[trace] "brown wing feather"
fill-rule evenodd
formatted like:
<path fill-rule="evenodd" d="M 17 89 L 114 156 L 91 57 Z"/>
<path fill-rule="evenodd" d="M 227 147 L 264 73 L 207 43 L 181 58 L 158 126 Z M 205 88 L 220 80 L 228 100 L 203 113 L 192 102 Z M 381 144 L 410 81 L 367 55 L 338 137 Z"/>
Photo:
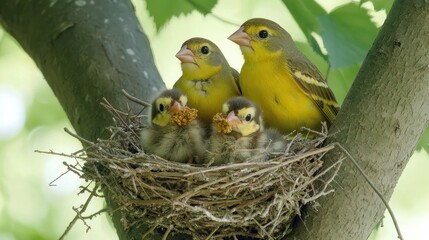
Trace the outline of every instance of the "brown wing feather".
<path fill-rule="evenodd" d="M 289 60 L 288 63 L 289 68 L 295 80 L 304 91 L 307 95 L 308 94 L 319 108 L 326 118 L 329 126 L 335 119 L 339 109 L 336 99 L 331 89 L 330 89 L 317 68 L 303 56 L 301 58 Z"/>

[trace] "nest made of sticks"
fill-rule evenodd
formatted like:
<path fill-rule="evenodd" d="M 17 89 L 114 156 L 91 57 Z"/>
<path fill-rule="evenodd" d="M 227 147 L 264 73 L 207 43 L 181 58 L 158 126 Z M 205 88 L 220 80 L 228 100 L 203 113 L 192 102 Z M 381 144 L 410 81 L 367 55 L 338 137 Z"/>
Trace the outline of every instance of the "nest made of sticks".
<path fill-rule="evenodd" d="M 332 191 L 326 189 L 340 165 L 340 161 L 323 171 L 319 171 L 323 163 L 320 158 L 334 147 L 332 146 L 320 147 L 326 135 L 318 134 L 314 139 L 304 139 L 299 134 L 288 141 L 287 148 L 266 162 L 247 162 L 211 167 L 172 162 L 154 155 L 145 154 L 140 147 L 139 133 L 145 126 L 140 119 L 144 116 L 129 111 L 125 112 L 117 110 L 106 101 L 104 105 L 112 114 L 116 126 L 109 127 L 110 135 L 109 139 L 101 139 L 94 143 L 87 142 L 89 146 L 73 157 L 84 161 L 84 165 L 68 165 L 69 169 L 77 173 L 85 179 L 94 182 L 105 190 L 109 191 L 124 216 L 122 220 L 125 230 L 132 226 L 149 225 L 149 229 L 142 237 L 150 236 L 154 231 L 164 230 L 164 237 L 179 234 L 187 234 L 196 239 L 221 239 L 228 237 L 246 236 L 265 239 L 280 239 L 290 231 L 293 219 L 300 214 L 301 207 L 308 203 L 315 203 L 318 198 Z M 329 177 L 324 176 L 324 181 L 320 178 L 329 172 Z M 143 107 L 149 106 L 141 102 Z"/>

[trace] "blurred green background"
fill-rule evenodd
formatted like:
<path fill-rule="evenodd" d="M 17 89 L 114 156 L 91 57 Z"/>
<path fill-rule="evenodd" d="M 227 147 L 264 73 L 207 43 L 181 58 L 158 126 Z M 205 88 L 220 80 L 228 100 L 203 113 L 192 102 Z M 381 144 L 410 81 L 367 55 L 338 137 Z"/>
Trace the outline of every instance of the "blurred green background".
<path fill-rule="evenodd" d="M 81 148 L 80 143 L 64 132 L 63 127 L 72 128 L 58 102 L 34 63 L 9 35 L 0 29 L 0 240 L 31 239 L 58 239 L 74 216 L 73 207 L 77 207 L 84 203 L 88 195 L 84 194 L 78 196 L 79 186 L 85 184 L 74 174 L 68 173 L 52 184 L 51 182 L 66 171 L 63 160 L 73 164 L 73 160 L 52 155 L 35 153 L 34 150 L 52 150 L 56 152 L 71 153 Z M 316 1 L 321 7 L 312 6 L 313 12 L 300 11 L 302 4 L 308 4 L 313 1 L 248 0 L 244 1 L 211 0 L 199 5 L 202 1 L 178 0 L 170 3 L 168 9 L 163 7 L 167 0 L 135 0 L 136 12 L 151 43 L 157 66 L 167 86 L 171 87 L 181 74 L 179 61 L 174 57 L 183 42 L 191 37 L 199 36 L 211 39 L 221 48 L 232 66 L 239 70 L 243 61 L 239 48 L 226 38 L 244 21 L 253 17 L 264 17 L 274 20 L 288 30 L 302 51 L 328 76 L 329 82 L 339 101 L 342 102 L 380 26 L 383 22 L 393 0 L 353 1 L 346 0 Z M 429 180 L 429 158 L 426 150 L 420 148 L 411 158 L 402 176 L 390 202 L 406 239 L 424 239 L 429 225 L 429 193 L 426 184 Z M 65 239 L 117 239 L 116 232 L 104 214 L 87 222 L 92 227 L 89 231 L 79 220 Z M 371 239 L 396 239 L 396 233 L 387 212 L 382 226 L 373 232 Z M 88 214 L 95 212 L 103 208 L 103 200 L 97 199 L 91 203 Z M 312 47 L 321 46 L 320 52 L 323 56 L 314 52 Z M 316 19 L 310 14 L 321 13 L 322 17 Z M 195 7 L 200 11 L 192 11 Z"/>

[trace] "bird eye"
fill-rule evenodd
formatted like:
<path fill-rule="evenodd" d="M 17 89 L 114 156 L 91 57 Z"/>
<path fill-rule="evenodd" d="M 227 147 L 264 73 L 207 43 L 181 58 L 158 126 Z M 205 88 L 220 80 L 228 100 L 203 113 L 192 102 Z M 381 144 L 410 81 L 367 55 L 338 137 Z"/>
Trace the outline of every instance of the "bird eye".
<path fill-rule="evenodd" d="M 259 33 L 259 37 L 262 38 L 267 38 L 268 36 L 268 32 L 265 30 L 261 30 Z"/>
<path fill-rule="evenodd" d="M 206 55 L 207 54 L 209 53 L 209 48 L 207 46 L 203 46 L 201 49 L 201 52 Z"/>
<path fill-rule="evenodd" d="M 251 114 L 247 114 L 245 117 L 245 119 L 247 122 L 251 121 L 252 117 Z"/>
<path fill-rule="evenodd" d="M 164 111 L 164 106 L 161 102 L 161 104 L 159 104 L 159 111 L 162 112 Z"/>

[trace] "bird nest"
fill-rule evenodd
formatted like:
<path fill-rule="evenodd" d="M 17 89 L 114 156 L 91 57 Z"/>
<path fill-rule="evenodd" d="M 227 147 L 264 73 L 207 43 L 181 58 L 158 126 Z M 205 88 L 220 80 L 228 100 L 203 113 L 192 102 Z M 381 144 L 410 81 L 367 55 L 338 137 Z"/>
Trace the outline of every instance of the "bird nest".
<path fill-rule="evenodd" d="M 264 162 L 247 162 L 216 166 L 207 166 L 173 162 L 154 155 L 145 154 L 140 147 L 139 132 L 146 127 L 141 120 L 142 116 L 131 111 L 123 112 L 114 108 L 107 101 L 103 104 L 112 114 L 115 125 L 108 128 L 111 136 L 107 139 L 101 139 L 94 143 L 87 142 L 87 148 L 72 156 L 85 164 L 69 164 L 68 168 L 77 173 L 86 180 L 94 182 L 110 195 L 118 205 L 123 216 L 122 223 L 125 229 L 135 226 L 148 225 L 148 231 L 142 235 L 142 239 L 149 238 L 155 232 L 164 231 L 164 239 L 177 234 L 188 234 L 194 239 L 215 239 L 248 237 L 266 239 L 280 239 L 291 231 L 291 222 L 298 216 L 303 205 L 310 203 L 314 206 L 318 198 L 332 191 L 327 189 L 339 166 L 340 161 L 322 171 L 322 157 L 334 146 L 320 146 L 327 135 L 317 133 L 315 138 L 305 139 L 299 134 L 294 137 L 289 137 L 284 152 L 272 153 L 273 158 Z"/>

